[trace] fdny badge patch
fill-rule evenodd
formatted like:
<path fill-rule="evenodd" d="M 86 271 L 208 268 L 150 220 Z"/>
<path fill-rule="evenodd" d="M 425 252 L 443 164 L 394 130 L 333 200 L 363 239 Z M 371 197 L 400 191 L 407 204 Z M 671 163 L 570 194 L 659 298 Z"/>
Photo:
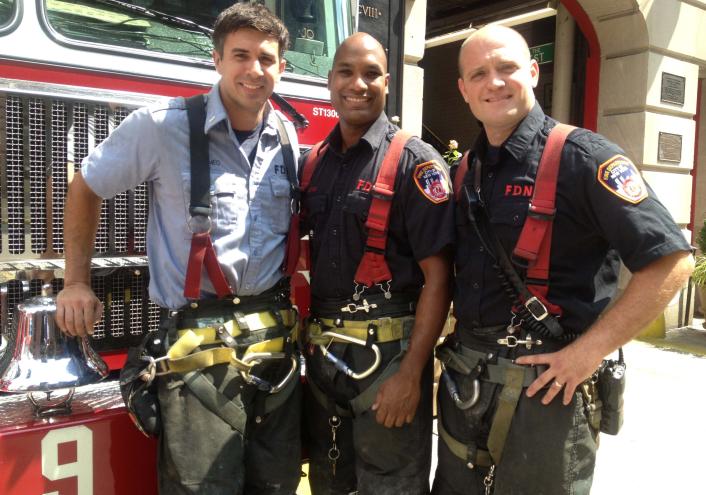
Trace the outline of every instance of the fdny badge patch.
<path fill-rule="evenodd" d="M 443 167 L 434 160 L 417 165 L 414 171 L 414 180 L 418 188 L 427 199 L 436 204 L 449 200 L 450 193 L 449 180 L 446 172 Z"/>
<path fill-rule="evenodd" d="M 633 163 L 627 157 L 620 155 L 616 155 L 611 158 L 599 166 L 597 179 L 599 183 L 609 191 L 622 199 L 631 203 L 636 204 L 647 198 L 648 194 L 647 188 L 639 172 Z"/>

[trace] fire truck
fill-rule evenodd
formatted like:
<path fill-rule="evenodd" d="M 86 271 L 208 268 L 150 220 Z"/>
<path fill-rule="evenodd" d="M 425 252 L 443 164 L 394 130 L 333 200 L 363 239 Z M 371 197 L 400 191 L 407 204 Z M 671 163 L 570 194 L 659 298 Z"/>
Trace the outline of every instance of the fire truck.
<path fill-rule="evenodd" d="M 63 286 L 64 206 L 68 186 L 83 160 L 132 110 L 166 97 L 205 93 L 218 78 L 212 63 L 210 30 L 217 14 L 234 0 L 125 0 L 0 0 L 0 373 L 18 359 L 18 345 L 35 345 L 33 357 L 41 361 L 50 342 L 20 342 L 18 326 L 23 328 L 18 309 L 27 301 L 41 300 L 41 293 L 58 292 Z M 51 404 L 53 393 L 0 393 L 0 493 L 7 495 L 135 495 L 156 493 L 155 442 L 142 435 L 132 424 L 123 405 L 116 378 L 126 358 L 126 349 L 158 326 L 159 308 L 149 300 L 147 290 L 149 278 L 145 242 L 149 193 L 147 183 L 103 203 L 92 268 L 92 287 L 104 306 L 104 314 L 88 344 L 106 362 L 106 380 L 74 388 L 70 409 L 46 412 L 37 408 L 38 397 Z M 298 125 L 300 146 L 308 147 L 323 138 L 336 123 L 337 115 L 330 103 L 325 80 L 337 45 L 356 29 L 371 32 L 389 48 L 391 73 L 401 68 L 399 4 L 393 1 L 321 0 L 259 0 L 284 20 L 291 34 L 291 46 L 285 55 L 287 66 L 273 103 Z M 401 69 L 388 99 L 388 115 L 398 114 Z M 359 11 L 375 4 L 380 15 L 358 17 Z"/>

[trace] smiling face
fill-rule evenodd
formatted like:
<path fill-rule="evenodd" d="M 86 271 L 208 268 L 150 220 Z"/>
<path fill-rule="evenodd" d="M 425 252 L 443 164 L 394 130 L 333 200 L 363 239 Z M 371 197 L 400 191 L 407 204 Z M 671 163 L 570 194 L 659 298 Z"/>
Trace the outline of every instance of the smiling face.
<path fill-rule="evenodd" d="M 277 39 L 254 29 L 246 28 L 229 33 L 225 39 L 222 55 L 217 50 L 212 53 L 217 72 L 222 76 L 219 85 L 220 95 L 233 126 L 239 130 L 251 130 L 261 121 L 265 104 L 271 95 L 285 68 L 285 61 L 279 57 L 279 44 Z"/>
<path fill-rule="evenodd" d="M 482 122 L 490 143 L 497 146 L 503 143 L 534 106 L 535 100 L 533 89 L 537 85 L 539 74 L 537 62 L 530 59 L 529 50 L 523 38 L 513 29 L 497 26 L 488 26 L 471 35 L 462 48 L 459 57 L 460 77 L 458 81 L 459 90 L 475 117 Z"/>
<path fill-rule="evenodd" d="M 328 87 L 330 91 L 332 105 L 338 113 L 342 132 L 355 129 L 361 136 L 380 115 L 384 109 L 389 80 L 386 57 L 382 47 L 372 36 L 362 33 L 358 33 L 346 39 L 337 50 L 332 69 L 328 77 Z"/>

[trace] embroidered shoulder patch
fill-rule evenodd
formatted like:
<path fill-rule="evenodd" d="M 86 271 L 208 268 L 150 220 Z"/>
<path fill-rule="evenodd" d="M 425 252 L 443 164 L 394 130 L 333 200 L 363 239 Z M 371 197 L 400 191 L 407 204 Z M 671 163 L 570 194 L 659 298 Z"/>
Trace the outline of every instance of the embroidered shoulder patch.
<path fill-rule="evenodd" d="M 597 178 L 599 183 L 609 191 L 629 203 L 636 204 L 647 198 L 648 194 L 647 188 L 639 172 L 633 163 L 627 157 L 620 155 L 616 155 L 611 158 L 599 166 Z"/>
<path fill-rule="evenodd" d="M 434 160 L 417 165 L 414 171 L 414 180 L 416 185 L 424 196 L 433 203 L 437 204 L 448 200 L 450 195 L 449 179 L 446 172 L 443 167 Z"/>

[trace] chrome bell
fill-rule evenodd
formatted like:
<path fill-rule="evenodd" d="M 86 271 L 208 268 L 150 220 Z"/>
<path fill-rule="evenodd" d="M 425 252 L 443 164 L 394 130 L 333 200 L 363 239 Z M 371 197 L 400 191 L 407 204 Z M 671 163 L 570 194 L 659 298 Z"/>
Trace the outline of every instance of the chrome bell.
<path fill-rule="evenodd" d="M 109 370 L 105 362 L 92 348 L 87 338 L 78 338 L 66 335 L 59 329 L 55 321 L 56 302 L 54 297 L 46 295 L 29 298 L 16 306 L 12 327 L 5 335 L 7 342 L 6 350 L 0 357 L 0 392 L 46 392 L 49 397 L 51 390 L 70 388 L 100 381 L 108 375 Z"/>

